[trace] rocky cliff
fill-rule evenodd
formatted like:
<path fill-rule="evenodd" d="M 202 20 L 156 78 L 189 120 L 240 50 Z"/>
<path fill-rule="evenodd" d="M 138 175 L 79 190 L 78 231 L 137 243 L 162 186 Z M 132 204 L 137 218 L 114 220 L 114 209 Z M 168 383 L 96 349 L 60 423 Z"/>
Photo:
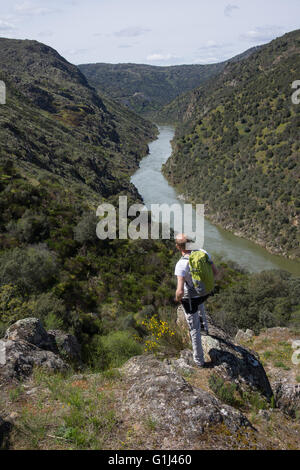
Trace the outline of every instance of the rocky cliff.
<path fill-rule="evenodd" d="M 149 141 L 156 136 L 156 127 L 110 100 L 103 100 L 76 66 L 69 63 L 52 48 L 36 41 L 7 39 L 0 38 L 0 79 L 5 82 L 7 91 L 6 104 L 0 107 L 0 140 L 1 158 L 8 158 L 23 169 L 25 173 L 40 177 L 42 175 L 55 175 L 59 181 L 81 186 L 82 190 L 92 189 L 105 197 L 125 190 L 136 195 L 134 188 L 129 182 L 129 177 L 138 166 L 140 159 L 147 154 Z"/>
<path fill-rule="evenodd" d="M 38 419 L 43 419 L 44 427 L 40 428 L 40 437 L 34 448 L 64 448 L 71 445 L 76 448 L 141 449 L 268 449 L 297 448 L 297 436 L 300 430 L 296 420 L 289 417 L 285 409 L 281 410 L 281 399 L 274 403 L 272 388 L 257 353 L 244 346 L 239 345 L 209 320 L 209 334 L 203 337 L 206 360 L 210 363 L 207 369 L 195 369 L 190 348 L 183 350 L 179 357 L 166 358 L 149 354 L 133 357 L 121 368 L 109 374 L 83 372 L 75 375 L 62 357 L 57 340 L 63 333 L 47 333 L 37 319 L 27 319 L 18 322 L 10 327 L 3 340 L 6 350 L 6 359 L 0 366 L 2 396 L 6 401 L 6 405 L 1 407 L 0 434 L 3 446 L 14 448 L 32 448 Z M 182 312 L 178 311 L 178 323 L 182 333 L 186 336 L 186 325 L 182 322 Z M 79 359 L 78 346 L 69 340 L 69 346 L 64 350 L 70 352 L 70 344 L 74 344 L 71 352 Z M 31 424 L 26 439 L 22 433 L 25 422 Z M 41 416 L 36 405 L 42 401 L 45 414 Z M 279 434 L 269 432 L 277 427 Z M 218 382 L 221 387 L 213 387 Z"/>

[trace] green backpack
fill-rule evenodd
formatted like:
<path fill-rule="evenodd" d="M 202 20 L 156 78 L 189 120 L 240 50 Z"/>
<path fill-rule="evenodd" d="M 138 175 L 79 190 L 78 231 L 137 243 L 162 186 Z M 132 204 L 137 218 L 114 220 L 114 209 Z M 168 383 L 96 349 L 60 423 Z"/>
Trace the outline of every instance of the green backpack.
<path fill-rule="evenodd" d="M 189 263 L 190 271 L 194 287 L 197 293 L 201 296 L 205 296 L 209 294 L 213 291 L 214 287 L 214 276 L 211 263 L 207 254 L 203 251 L 199 250 L 200 251 L 194 251 L 190 254 L 189 259 Z"/>

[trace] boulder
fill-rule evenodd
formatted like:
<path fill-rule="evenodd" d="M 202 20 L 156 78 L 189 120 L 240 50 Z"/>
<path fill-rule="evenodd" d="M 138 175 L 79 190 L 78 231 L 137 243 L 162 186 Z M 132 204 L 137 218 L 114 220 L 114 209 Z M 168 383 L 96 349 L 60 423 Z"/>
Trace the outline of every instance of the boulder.
<path fill-rule="evenodd" d="M 222 403 L 212 394 L 202 389 L 194 388 L 168 363 L 160 361 L 152 355 L 145 356 L 132 357 L 120 370 L 130 387 L 122 404 L 122 413 L 128 413 L 132 416 L 138 416 L 140 420 L 150 418 L 159 425 L 160 432 L 170 437 L 180 436 L 189 441 L 197 438 L 208 428 L 223 424 L 229 431 L 233 433 L 250 426 L 249 420 L 239 411 Z"/>
<path fill-rule="evenodd" d="M 282 380 L 274 381 L 272 384 L 277 408 L 279 408 L 292 418 L 296 418 L 300 411 L 300 384 L 297 383 L 289 378 L 283 378 Z"/>
<path fill-rule="evenodd" d="M 292 349 L 296 350 L 300 349 L 300 341 L 298 338 L 297 340 L 293 340 L 292 343 Z"/>
<path fill-rule="evenodd" d="M 8 328 L 5 335 L 4 340 L 19 341 L 25 341 L 42 349 L 58 354 L 57 344 L 56 346 L 55 338 L 47 333 L 39 319 L 35 318 L 26 318 L 16 322 Z"/>
<path fill-rule="evenodd" d="M 68 367 L 62 358 L 59 357 L 59 351 L 54 336 L 47 333 L 38 319 L 34 318 L 28 318 L 19 321 L 9 327 L 1 344 L 0 378 L 2 382 L 9 382 L 15 380 L 22 380 L 30 376 L 35 366 L 41 367 L 45 367 L 51 371 L 65 371 Z"/>
<path fill-rule="evenodd" d="M 66 333 L 60 330 L 51 330 L 47 333 L 53 337 L 58 349 L 60 356 L 68 361 L 77 363 L 81 363 L 81 348 L 75 336 Z"/>
<path fill-rule="evenodd" d="M 13 379 L 22 380 L 30 376 L 35 366 L 44 367 L 51 371 L 65 371 L 68 367 L 66 363 L 57 355 L 50 351 L 46 351 L 35 346 L 25 341 L 18 341 L 9 340 L 5 341 L 6 355 L 6 361 L 4 365 L 0 365 L 0 378 L 2 382 L 9 382 L 15 380 Z"/>
<path fill-rule="evenodd" d="M 0 417 L 0 450 L 7 449 L 9 446 L 9 435 L 11 431 L 12 427 L 12 424 L 8 421 L 5 420 Z"/>
<path fill-rule="evenodd" d="M 228 336 L 222 329 L 214 325 L 209 315 L 207 315 L 209 334 L 202 336 L 202 343 L 205 360 L 210 366 L 214 368 L 214 372 L 226 381 L 234 382 L 240 390 L 249 392 L 253 391 L 257 391 L 270 400 L 273 394 L 268 378 L 257 354 L 239 345 L 234 344 L 234 340 Z M 178 310 L 177 326 L 185 330 L 182 335 L 189 335 L 188 327 L 181 306 Z"/>
<path fill-rule="evenodd" d="M 248 329 L 246 331 L 240 330 L 239 329 L 235 337 L 235 342 L 238 343 L 242 341 L 242 342 L 246 342 L 250 340 L 254 335 L 254 333 L 252 330 Z"/>

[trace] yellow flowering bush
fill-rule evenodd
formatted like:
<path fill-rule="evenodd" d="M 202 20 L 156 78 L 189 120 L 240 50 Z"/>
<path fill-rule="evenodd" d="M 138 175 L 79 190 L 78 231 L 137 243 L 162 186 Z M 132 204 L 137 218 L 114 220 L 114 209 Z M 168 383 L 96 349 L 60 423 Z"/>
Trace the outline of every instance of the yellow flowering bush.
<path fill-rule="evenodd" d="M 143 320 L 142 324 L 148 331 L 150 335 L 150 338 L 146 340 L 145 345 L 145 352 L 156 352 L 159 348 L 159 344 L 162 338 L 167 337 L 171 337 L 175 334 L 170 328 L 167 322 L 160 320 L 156 314 L 148 320 Z"/>

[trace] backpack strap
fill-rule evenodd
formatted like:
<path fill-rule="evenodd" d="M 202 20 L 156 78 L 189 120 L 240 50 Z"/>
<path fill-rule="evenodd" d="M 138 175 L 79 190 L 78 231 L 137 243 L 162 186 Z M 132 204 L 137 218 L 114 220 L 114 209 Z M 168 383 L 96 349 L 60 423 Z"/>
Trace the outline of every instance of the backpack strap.
<path fill-rule="evenodd" d="M 190 293 L 189 286 L 186 280 L 185 279 L 185 284 L 187 284 L 187 289 L 189 300 L 190 311 L 192 311 L 191 295 Z M 189 260 L 189 255 L 185 255 L 180 259 L 185 260 Z"/>

